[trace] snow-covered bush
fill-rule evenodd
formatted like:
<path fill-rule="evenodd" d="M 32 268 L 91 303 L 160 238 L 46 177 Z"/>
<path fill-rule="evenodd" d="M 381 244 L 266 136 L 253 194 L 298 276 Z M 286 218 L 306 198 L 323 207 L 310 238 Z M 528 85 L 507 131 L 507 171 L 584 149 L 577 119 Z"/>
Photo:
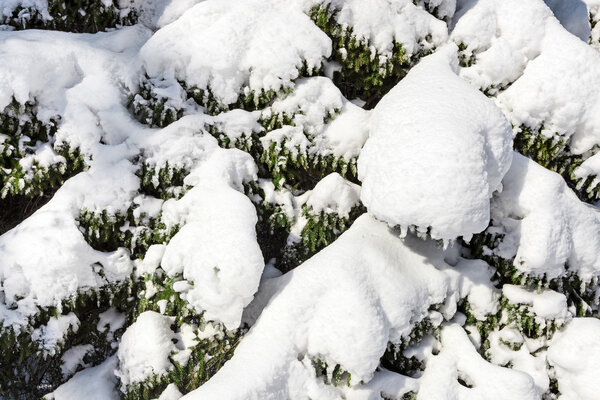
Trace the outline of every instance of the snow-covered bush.
<path fill-rule="evenodd" d="M 171 400 L 184 399 L 594 399 L 596 395 L 600 293 L 600 212 L 597 207 L 600 190 L 600 55 L 597 49 L 600 8 L 596 0 L 246 0 L 58 1 L 0 0 L 0 398 Z"/>

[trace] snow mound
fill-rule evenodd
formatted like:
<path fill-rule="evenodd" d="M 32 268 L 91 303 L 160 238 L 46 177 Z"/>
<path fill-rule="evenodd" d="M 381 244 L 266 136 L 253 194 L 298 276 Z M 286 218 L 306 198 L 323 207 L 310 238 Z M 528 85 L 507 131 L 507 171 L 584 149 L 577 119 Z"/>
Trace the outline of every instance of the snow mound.
<path fill-rule="evenodd" d="M 176 78 L 201 89 L 209 89 L 219 102 L 226 105 L 236 102 L 240 94 L 273 90 L 277 91 L 284 87 L 291 87 L 305 64 L 309 71 L 319 69 L 324 58 L 331 54 L 331 43 L 325 34 L 318 29 L 302 11 L 275 0 L 252 0 L 243 2 L 230 0 L 208 0 L 194 6 L 175 21 L 156 32 L 144 46 L 140 54 L 151 77 L 161 76 L 166 71 L 174 71 Z"/>
<path fill-rule="evenodd" d="M 168 200 L 163 207 L 163 219 L 168 225 L 185 224 L 165 248 L 161 266 L 170 277 L 180 274 L 194 285 L 181 296 L 199 312 L 205 311 L 204 319 L 223 322 L 229 330 L 239 326 L 243 309 L 250 303 L 257 289 L 264 265 L 262 254 L 257 242 L 255 227 L 257 220 L 256 211 L 250 199 L 243 194 L 243 184 L 256 178 L 256 166 L 248 154 L 235 149 L 230 150 L 216 149 L 191 172 L 185 181 L 195 186 L 179 200 Z"/>
<path fill-rule="evenodd" d="M 338 173 L 332 173 L 319 181 L 312 191 L 307 192 L 306 206 L 312 209 L 313 212 L 317 214 L 321 212 L 329 213 L 333 213 L 348 219 L 351 209 L 359 204 L 360 192 L 360 186 L 344 180 Z"/>
<path fill-rule="evenodd" d="M 101 400 L 119 400 L 119 394 L 117 388 L 117 378 L 114 373 L 118 361 L 116 355 L 109 358 L 100 365 L 80 371 L 65 383 L 60 386 L 52 393 L 45 396 L 44 399 L 51 400 L 71 400 L 78 399 Z"/>
<path fill-rule="evenodd" d="M 554 368 L 558 382 L 558 388 L 561 394 L 561 399 L 570 400 L 589 400 L 596 399 L 598 395 L 597 383 L 600 379 L 600 350 L 598 339 L 600 332 L 600 321 L 596 318 L 575 318 L 567 326 L 563 332 L 557 333 L 548 349 L 548 362 Z"/>
<path fill-rule="evenodd" d="M 267 133 L 261 140 L 264 146 L 268 147 L 271 142 L 286 146 L 290 151 L 303 153 L 309 156 L 314 155 L 341 157 L 347 162 L 358 155 L 368 135 L 368 124 L 370 113 L 348 101 L 330 79 L 323 77 L 312 77 L 297 80 L 294 92 L 282 99 L 278 99 L 267 109 L 261 113 L 261 119 L 266 120 L 276 117 L 281 119 L 283 115 L 291 119 L 293 126 L 285 126 Z"/>
<path fill-rule="evenodd" d="M 424 231 L 430 227 L 432 237 L 439 239 L 453 239 L 459 236 L 467 237 L 486 228 L 489 221 L 489 200 L 493 192 L 501 189 L 501 180 L 511 163 L 511 128 L 501 111 L 489 99 L 456 76 L 457 61 L 456 46 L 449 45 L 423 60 L 393 89 L 381 101 L 373 111 L 370 135 L 359 157 L 359 178 L 363 184 L 361 199 L 372 214 L 394 226 L 398 225 L 405 229 L 413 225 Z"/>
<path fill-rule="evenodd" d="M 102 174 L 83 173 L 67 182 L 55 195 L 51 201 L 16 227 L 0 237 L 0 252 L 4 261 L 0 264 L 0 279 L 3 291 L 3 300 L 0 306 L 0 319 L 4 326 L 16 326 L 27 323 L 27 318 L 39 312 L 39 307 L 57 307 L 60 311 L 63 301 L 72 298 L 77 292 L 95 289 L 110 285 L 117 285 L 127 279 L 132 271 L 133 265 L 126 250 L 122 249 L 112 252 L 102 252 L 92 249 L 84 238 L 75 219 L 78 212 L 86 202 L 108 209 L 112 203 L 118 210 L 125 206 L 131 189 L 127 190 L 127 174 L 117 167 L 112 171 L 121 177 L 120 181 L 125 188 L 114 185 L 114 176 L 110 174 L 103 179 L 98 179 Z M 36 249 L 35 253 L 30 250 L 33 244 Z"/>
<path fill-rule="evenodd" d="M 461 70 L 460 75 L 478 87 L 485 89 L 493 87 L 504 87 L 518 78 L 523 72 L 528 62 L 540 54 L 547 27 L 553 23 L 563 30 L 551 11 L 542 0 L 534 0 L 525 2 L 517 0 L 483 0 L 475 2 L 465 2 L 462 8 L 458 10 L 455 16 L 456 23 L 450 38 L 456 43 L 466 45 L 466 56 L 476 55 L 476 62 L 471 66 Z"/>
<path fill-rule="evenodd" d="M 166 373 L 172 366 L 168 357 L 177 350 L 173 342 L 174 334 L 170 327 L 173 322 L 173 318 L 151 311 L 147 311 L 139 315 L 135 323 L 128 327 L 122 337 L 117 354 L 119 361 L 119 368 L 116 372 L 123 385 L 144 381 L 149 377 Z"/>
<path fill-rule="evenodd" d="M 395 43 L 401 43 L 409 58 L 421 50 L 421 46 L 425 46 L 425 51 L 431 50 L 446 41 L 448 33 L 446 24 L 432 16 L 409 0 L 397 0 L 392 2 L 385 0 L 295 0 L 303 3 L 306 9 L 316 5 L 327 7 L 337 11 L 335 18 L 337 22 L 345 30 L 351 29 L 358 42 L 368 44 L 380 57 L 380 64 L 384 64 L 392 56 Z M 433 0 L 428 3 L 443 3 L 440 11 L 448 16 L 453 12 L 452 1 L 445 1 Z"/>
<path fill-rule="evenodd" d="M 290 273 L 266 282 L 248 312 L 248 318 L 259 313 L 260 317 L 238 347 L 233 358 L 207 383 L 183 398 L 188 399 L 257 399 L 304 398 L 308 395 L 314 398 L 333 398 L 334 388 L 323 384 L 316 376 L 310 359 L 318 358 L 331 366 L 338 364 L 351 374 L 351 385 L 370 381 L 388 342 L 399 343 L 401 338 L 408 336 L 416 322 L 428 316 L 428 307 L 445 301 L 449 293 L 457 291 L 458 282 L 436 268 L 449 268 L 440 252 L 432 242 L 425 242 L 409 237 L 407 245 L 384 224 L 364 214 L 340 238 Z M 241 380 L 245 385 L 234 385 Z"/>
<path fill-rule="evenodd" d="M 600 83 L 600 53 L 579 38 L 565 29 L 542 0 L 523 1 L 515 0 L 483 0 L 457 13 L 457 22 L 452 34 L 453 41 L 467 45 L 466 54 L 476 54 L 475 64 L 461 70 L 461 76 L 476 86 L 494 92 L 511 84 L 507 89 L 498 95 L 498 103 L 506 113 L 514 126 L 518 128 L 523 125 L 533 129 L 541 129 L 546 138 L 556 135 L 563 140 L 571 138 L 570 149 L 574 154 L 581 154 L 600 144 L 600 93 L 595 89 Z M 578 26 L 588 27 L 587 15 L 581 2 L 560 2 L 547 0 L 561 19 L 577 17 Z M 586 31 L 578 36 L 590 36 Z"/>
<path fill-rule="evenodd" d="M 493 252 L 504 259 L 514 258 L 514 267 L 530 276 L 545 276 L 550 279 L 566 274 L 566 264 L 570 273 L 574 273 L 584 281 L 588 282 L 600 274 L 600 213 L 598 209 L 581 202 L 574 193 L 569 189 L 560 175 L 547 170 L 527 158 L 515 153 L 512 165 L 503 182 L 504 190 L 494 198 L 492 208 L 493 227 L 489 230 L 504 235 Z"/>
<path fill-rule="evenodd" d="M 502 293 L 511 304 L 521 304 L 528 305 L 536 316 L 544 319 L 553 320 L 559 319 L 562 320 L 567 320 L 570 315 L 567 308 L 567 300 L 565 295 L 551 290 L 542 290 L 539 293 L 533 290 L 529 290 L 518 286 L 505 284 L 502 288 Z"/>
<path fill-rule="evenodd" d="M 480 400 L 509 399 L 519 400 L 532 399 L 539 399 L 539 395 L 536 389 L 533 379 L 525 373 L 515 370 L 494 365 L 484 360 L 474 348 L 465 331 L 458 324 L 451 324 L 442 328 L 441 335 L 441 350 L 438 355 L 429 357 L 425 371 L 420 380 L 420 389 L 417 395 L 417 400 L 440 399 L 457 399 L 461 400 L 476 399 Z M 459 383 L 459 378 L 470 386 L 466 387 Z"/>

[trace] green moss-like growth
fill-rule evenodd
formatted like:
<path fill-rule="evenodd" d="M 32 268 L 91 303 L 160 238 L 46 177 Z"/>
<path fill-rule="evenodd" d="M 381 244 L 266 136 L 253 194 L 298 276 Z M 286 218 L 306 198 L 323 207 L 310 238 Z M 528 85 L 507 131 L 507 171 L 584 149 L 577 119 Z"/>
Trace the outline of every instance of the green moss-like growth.
<path fill-rule="evenodd" d="M 585 159 L 580 155 L 571 154 L 569 143 L 569 138 L 549 137 L 544 136 L 541 132 L 543 128 L 533 129 L 522 125 L 519 132 L 514 139 L 514 148 L 522 154 L 532 159 L 544 167 L 560 174 L 565 180 L 569 187 L 574 190 L 582 201 L 593 202 L 600 200 L 600 182 L 597 182 L 596 176 L 590 176 L 582 179 L 575 176 L 574 172 Z"/>
<path fill-rule="evenodd" d="M 137 21 L 136 12 L 130 8 L 120 9 L 118 0 L 112 0 L 111 4 L 101 0 L 48 0 L 47 10 L 41 10 L 34 7 L 17 7 L 10 16 L 0 20 L 0 24 L 8 25 L 18 30 L 27 29 L 43 29 L 84 33 L 94 33 L 125 25 L 134 25 Z"/>
<path fill-rule="evenodd" d="M 336 21 L 337 10 L 329 4 L 313 6 L 309 14 L 314 23 L 331 38 L 333 46 L 333 53 L 331 59 L 341 65 L 341 71 L 334 73 L 334 81 L 347 99 L 359 98 L 366 101 L 365 108 L 373 108 L 381 98 L 407 74 L 408 70 L 423 56 L 429 52 L 423 48 L 411 57 L 407 56 L 406 52 L 401 43 L 394 42 L 392 55 L 381 62 L 381 54 L 372 51 L 368 40 L 361 40 L 355 36 L 351 27 L 344 27 Z"/>

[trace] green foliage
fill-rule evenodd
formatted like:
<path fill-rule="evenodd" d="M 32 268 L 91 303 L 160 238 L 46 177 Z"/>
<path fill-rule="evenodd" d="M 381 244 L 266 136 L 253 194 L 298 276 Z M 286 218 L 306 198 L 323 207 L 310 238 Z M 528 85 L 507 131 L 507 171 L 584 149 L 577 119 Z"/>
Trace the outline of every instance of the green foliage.
<path fill-rule="evenodd" d="M 472 53 L 467 52 L 467 45 L 462 42 L 458 44 L 459 56 L 459 63 L 461 67 L 466 68 L 472 66 L 476 61 L 476 55 Z"/>
<path fill-rule="evenodd" d="M 0 365 L 5 366 L 0 371 L 0 392 L 5 400 L 36 398 L 54 390 L 71 376 L 63 376 L 61 371 L 62 357 L 65 351 L 77 345 L 92 344 L 93 350 L 84 357 L 83 361 L 89 365 L 96 365 L 114 353 L 114 344 L 123 332 L 124 328 L 112 332 L 98 331 L 96 327 L 99 321 L 99 315 L 110 307 L 115 307 L 119 310 L 125 310 L 131 302 L 131 285 L 126 282 L 121 284 L 107 285 L 101 288 L 80 292 L 69 299 L 63 301 L 60 310 L 54 307 L 40 309 L 39 313 L 30 318 L 27 327 L 16 329 L 12 327 L 4 327 L 0 329 Z M 52 352 L 47 351 L 40 340 L 34 340 L 32 334 L 34 330 L 47 324 L 52 318 L 71 313 L 72 311 L 80 321 L 79 329 L 69 329 L 62 340 Z"/>
<path fill-rule="evenodd" d="M 168 160 L 163 166 L 152 167 L 144 162 L 135 174 L 140 178 L 140 192 L 146 195 L 166 200 L 173 198 L 181 198 L 184 193 L 184 179 L 190 172 L 183 168 L 176 168 L 169 165 Z"/>
<path fill-rule="evenodd" d="M 102 251 L 113 251 L 120 247 L 128 248 L 134 257 L 142 258 L 149 247 L 154 244 L 167 243 L 179 230 L 178 226 L 168 228 L 162 221 L 160 215 L 156 217 L 150 217 L 143 214 L 137 217 L 134 212 L 135 208 L 131 206 L 125 214 L 121 213 L 112 214 L 104 210 L 97 212 L 89 210 L 82 210 L 79 215 L 78 222 L 85 239 L 94 249 Z"/>
<path fill-rule="evenodd" d="M 85 166 L 84 158 L 78 149 L 72 149 L 66 144 L 54 145 L 54 136 L 56 132 L 59 118 L 57 117 L 45 122 L 37 119 L 37 106 L 32 102 L 21 104 L 14 100 L 0 113 L 0 198 L 4 199 L 10 196 L 22 196 L 30 198 L 42 195 L 46 191 L 59 187 L 68 178 L 83 170 Z M 48 151 L 55 153 L 54 161 L 50 164 L 43 164 L 35 154 L 44 143 L 54 147 Z"/>
<path fill-rule="evenodd" d="M 294 268 L 311 257 L 319 251 L 332 243 L 344 232 L 348 229 L 356 219 L 366 211 L 365 207 L 359 204 L 351 210 L 348 217 L 343 217 L 335 213 L 327 213 L 323 210 L 316 214 L 312 208 L 305 205 L 302 206 L 302 214 L 307 221 L 301 232 L 301 242 L 286 246 L 282 249 L 281 260 L 277 265 L 280 270 L 286 272 Z"/>
<path fill-rule="evenodd" d="M 386 350 L 380 360 L 382 366 L 387 369 L 403 375 L 414 376 L 420 371 L 424 370 L 425 366 L 422 361 L 413 356 L 409 357 L 404 355 L 404 351 L 410 347 L 419 344 L 425 336 L 434 333 L 434 328 L 429 318 L 426 317 L 414 324 L 413 328 L 408 337 L 402 339 L 401 343 L 388 343 Z"/>
<path fill-rule="evenodd" d="M 585 316 L 596 315 L 600 306 L 600 301 L 594 289 L 598 279 L 591 280 L 593 282 L 584 282 L 565 264 L 565 274 L 553 279 L 548 279 L 545 275 L 537 276 L 529 275 L 515 267 L 514 259 L 505 259 L 496 255 L 492 251 L 502 239 L 502 234 L 492 234 L 487 231 L 474 235 L 469 245 L 472 257 L 484 260 L 495 269 L 493 280 L 497 281 L 499 287 L 504 284 L 520 285 L 533 290 L 550 289 L 564 294 L 567 298 L 568 304 L 576 307 L 576 316 Z"/>
<path fill-rule="evenodd" d="M 142 382 L 127 385 L 121 393 L 121 399 L 136 400 L 158 398 L 168 384 L 174 383 L 183 394 L 187 393 L 197 388 L 213 376 L 233 354 L 234 350 L 242 336 L 246 331 L 245 327 L 228 332 L 222 324 L 210 323 L 215 330 L 215 334 L 207 338 L 196 340 L 196 344 L 191 348 L 191 355 L 188 361 L 183 365 L 174 358 L 169 359 L 173 367 L 165 374 L 152 376 Z M 166 277 L 160 268 L 154 275 L 147 274 L 144 278 L 144 283 L 147 288 L 149 283 L 157 292 L 147 297 L 144 292 L 138 290 L 138 300 L 131 313 L 133 322 L 142 313 L 146 311 L 157 311 L 175 317 L 173 329 L 179 329 L 184 323 L 199 327 L 195 331 L 201 332 L 206 329 L 208 323 L 204 320 L 204 316 L 195 312 L 173 287 L 174 283 L 181 280 L 181 276 L 173 277 Z M 160 302 L 164 303 L 161 310 Z"/>
<path fill-rule="evenodd" d="M 584 160 L 583 156 L 573 154 L 570 149 L 570 139 L 557 137 L 558 136 L 547 137 L 542 134 L 543 126 L 536 130 L 522 125 L 519 132 L 514 140 L 514 148 L 522 154 L 532 159 L 544 167 L 558 173 L 564 178 L 566 182 L 578 195 L 582 201 L 593 202 L 600 200 L 600 182 L 597 182 L 596 176 L 590 176 L 583 179 L 575 177 L 574 172 L 581 164 Z"/>
<path fill-rule="evenodd" d="M 507 298 L 503 296 L 500 301 L 501 307 L 506 314 L 506 325 L 512 324 L 526 337 L 535 339 L 543 336 L 550 339 L 555 331 L 563 325 L 563 322 L 552 320 L 545 320 L 535 315 L 531 309 L 531 307 L 523 304 L 512 304 Z"/>
<path fill-rule="evenodd" d="M 183 322 L 200 324 L 203 321 L 202 316 L 196 313 L 189 307 L 187 302 L 181 298 L 180 294 L 173 289 L 173 284 L 177 281 L 182 280 L 181 276 L 175 277 L 167 277 L 161 274 L 146 275 L 144 278 L 145 285 L 150 285 L 158 292 L 150 297 L 144 295 L 139 298 L 133 311 L 132 318 L 134 322 L 139 315 L 146 311 L 162 312 L 167 315 L 174 316 L 176 325 L 180 327 Z M 164 309 L 161 310 L 160 303 L 163 300 L 165 304 Z"/>
<path fill-rule="evenodd" d="M 345 371 L 341 365 L 337 364 L 331 369 L 326 362 L 317 357 L 310 360 L 315 370 L 317 377 L 323 377 L 324 383 L 330 385 L 337 387 L 341 384 L 343 384 L 350 387 L 351 378 L 351 374 L 347 371 Z"/>
<path fill-rule="evenodd" d="M 42 29 L 86 33 L 94 33 L 119 26 L 126 25 L 134 25 L 137 21 L 137 14 L 130 9 L 123 10 L 119 8 L 118 0 L 112 0 L 112 4 L 107 5 L 101 0 L 48 0 L 48 10 L 49 18 L 33 6 L 24 8 L 20 6 L 15 9 L 11 16 L 0 19 L 0 24 L 6 24 L 18 30 L 27 29 Z"/>
<path fill-rule="evenodd" d="M 483 356 L 489 348 L 489 336 L 492 331 L 498 329 L 502 315 L 502 311 L 500 310 L 495 314 L 487 315 L 484 320 L 477 319 L 471 311 L 471 307 L 467 299 L 462 299 L 458 305 L 458 310 L 466 316 L 466 323 L 475 327 L 477 330 L 481 338 L 481 347 L 479 351 Z"/>
<path fill-rule="evenodd" d="M 382 55 L 371 49 L 368 40 L 359 38 L 354 35 L 352 27 L 344 27 L 336 21 L 337 10 L 328 4 L 314 6 L 310 11 L 309 15 L 316 25 L 331 38 L 334 50 L 331 59 L 341 65 L 341 71 L 334 73 L 334 82 L 340 89 L 346 98 L 350 99 L 359 98 L 366 101 L 366 108 L 371 108 L 394 86 L 405 76 L 408 70 L 423 56 L 429 53 L 423 48 L 409 58 L 401 43 L 394 42 L 392 55 L 384 61 Z"/>
<path fill-rule="evenodd" d="M 295 188 L 307 190 L 313 187 L 322 179 L 331 173 L 336 172 L 351 181 L 357 182 L 357 161 L 355 157 L 348 162 L 341 157 L 336 157 L 330 154 L 324 155 L 316 153 L 309 154 L 305 154 L 298 148 L 291 150 L 284 141 L 281 143 L 271 142 L 268 148 L 264 149 L 259 162 L 265 165 L 276 187 L 281 188 L 285 184 L 289 185 Z"/>
<path fill-rule="evenodd" d="M 183 117 L 183 110 L 175 107 L 170 103 L 168 98 L 159 95 L 153 89 L 154 85 L 147 75 L 140 83 L 137 93 L 130 95 L 129 99 L 128 106 L 133 115 L 141 122 L 151 127 L 158 127 L 162 128 Z"/>

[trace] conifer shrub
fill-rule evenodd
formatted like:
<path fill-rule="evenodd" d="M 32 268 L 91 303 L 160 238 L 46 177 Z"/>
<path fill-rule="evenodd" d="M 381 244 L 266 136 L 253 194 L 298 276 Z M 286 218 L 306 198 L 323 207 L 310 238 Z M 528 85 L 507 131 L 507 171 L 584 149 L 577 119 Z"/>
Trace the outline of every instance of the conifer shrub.
<path fill-rule="evenodd" d="M 336 19 L 337 10 L 329 4 L 323 5 L 316 5 L 310 10 L 309 15 L 316 25 L 331 38 L 334 50 L 331 59 L 341 65 L 341 71 L 334 72 L 333 81 L 340 89 L 346 98 L 351 99 L 360 98 L 366 102 L 365 107 L 371 108 L 397 83 L 403 78 L 411 67 L 422 57 L 428 54 L 429 50 L 423 47 L 411 57 L 408 57 L 401 43 L 393 42 L 393 55 L 381 62 L 382 58 L 377 51 L 373 52 L 367 40 L 358 39 L 353 33 L 352 27 L 345 27 L 339 24 Z"/>
<path fill-rule="evenodd" d="M 533 129 L 526 126 L 521 126 L 515 138 L 514 143 L 515 150 L 532 159 L 549 170 L 559 173 L 564 178 L 566 182 L 577 194 L 581 200 L 592 203 L 600 199 L 600 183 L 596 176 L 592 175 L 585 177 L 577 177 L 575 171 L 595 150 L 590 151 L 582 155 L 577 155 L 572 153 L 569 146 L 570 138 L 565 138 L 558 136 L 547 137 L 541 133 L 543 126 L 537 129 Z"/>
<path fill-rule="evenodd" d="M 103 361 L 114 352 L 114 347 L 126 326 L 119 327 L 113 330 L 99 327 L 101 314 L 112 308 L 118 311 L 126 311 L 132 304 L 132 289 L 131 282 L 107 285 L 101 288 L 81 291 L 72 297 L 63 301 L 60 307 L 41 308 L 37 314 L 30 317 L 27 326 L 1 326 L 0 331 L 0 344 L 3 350 L 0 356 L 0 364 L 9 368 L 3 368 L 0 374 L 0 392 L 6 399 L 38 398 L 55 389 L 85 365 L 79 365 L 73 370 L 64 369 L 65 361 L 63 357 L 68 350 L 81 345 L 91 345 L 90 351 L 85 354 L 83 361 L 86 366 L 93 366 Z M 46 327 L 62 318 L 75 319 L 56 341 L 48 343 L 45 335 Z"/>
<path fill-rule="evenodd" d="M 61 117 L 51 118 L 47 121 L 40 121 L 37 117 L 37 105 L 33 102 L 21 104 L 14 99 L 0 114 L 0 198 L 4 199 L 10 196 L 22 196 L 31 198 L 42 195 L 45 191 L 57 188 L 69 177 L 83 170 L 85 166 L 84 157 L 77 148 L 72 149 L 68 144 L 56 144 L 54 138 Z"/>
<path fill-rule="evenodd" d="M 100 0 L 48 0 L 47 8 L 38 8 L 34 5 L 25 7 L 20 5 L 13 10 L 11 15 L 0 16 L 0 24 L 4 24 L 18 30 L 27 29 L 44 29 L 71 32 L 88 33 L 94 33 L 119 26 L 134 25 L 137 21 L 136 11 L 132 9 L 132 2 L 113 0 L 108 2 Z"/>

